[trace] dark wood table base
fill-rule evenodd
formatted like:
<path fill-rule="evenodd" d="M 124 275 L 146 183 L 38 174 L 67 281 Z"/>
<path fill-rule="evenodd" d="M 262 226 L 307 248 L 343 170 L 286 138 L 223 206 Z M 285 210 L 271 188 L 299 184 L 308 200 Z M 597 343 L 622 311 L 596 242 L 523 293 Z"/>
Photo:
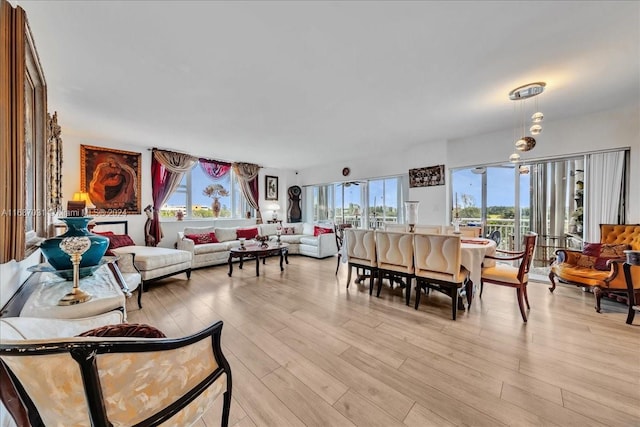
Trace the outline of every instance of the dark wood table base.
<path fill-rule="evenodd" d="M 244 259 L 255 259 L 256 263 L 256 276 L 260 276 L 259 267 L 261 258 L 264 264 L 267 257 L 279 255 L 280 257 L 280 270 L 284 272 L 284 267 L 283 262 L 288 264 L 288 244 L 282 242 L 280 245 L 272 244 L 266 247 L 262 247 L 258 245 L 254 245 L 246 246 L 244 250 L 238 248 L 234 248 L 230 250 L 228 261 L 229 270 L 228 271 L 228 276 L 231 277 L 233 272 L 233 258 L 239 258 L 239 269 L 243 268 Z"/>

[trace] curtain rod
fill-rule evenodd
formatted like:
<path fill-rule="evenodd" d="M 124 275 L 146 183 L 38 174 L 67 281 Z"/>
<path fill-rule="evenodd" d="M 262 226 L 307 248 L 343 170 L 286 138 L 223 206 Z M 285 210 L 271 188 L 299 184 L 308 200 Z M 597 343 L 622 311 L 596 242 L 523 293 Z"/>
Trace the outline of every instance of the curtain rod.
<path fill-rule="evenodd" d="M 215 159 L 208 157 L 203 156 L 193 155 L 184 151 L 177 150 L 173 149 L 160 148 L 156 147 L 147 148 L 148 151 L 158 150 L 161 151 L 167 151 L 190 155 L 191 156 L 213 161 L 218 162 L 233 164 L 234 163 L 242 163 L 253 164 L 255 163 L 243 162 L 234 161 L 219 159 Z M 259 168 L 263 168 L 263 166 L 261 165 L 256 164 Z"/>

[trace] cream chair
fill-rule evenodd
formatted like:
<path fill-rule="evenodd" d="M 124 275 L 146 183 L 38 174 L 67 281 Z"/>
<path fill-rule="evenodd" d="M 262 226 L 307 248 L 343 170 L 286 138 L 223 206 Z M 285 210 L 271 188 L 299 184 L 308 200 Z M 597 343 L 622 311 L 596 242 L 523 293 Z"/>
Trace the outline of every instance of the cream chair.
<path fill-rule="evenodd" d="M 481 236 L 482 227 L 472 226 L 460 226 L 460 236 L 470 238 L 477 238 Z M 450 234 L 448 235 L 454 234 L 454 226 L 445 226 L 444 229 L 443 234 Z"/>
<path fill-rule="evenodd" d="M 409 305 L 411 292 L 412 280 L 414 276 L 413 235 L 408 233 L 376 231 L 375 236 L 377 260 L 379 282 L 378 280 L 377 296 L 379 297 L 384 276 L 388 276 L 392 287 L 395 277 L 399 276 L 405 278 L 405 291 L 406 305 Z"/>
<path fill-rule="evenodd" d="M 0 359 L 6 367 L 18 393 L 27 410 L 32 425 L 125 426 L 192 425 L 219 399 L 223 399 L 221 425 L 228 425 L 231 396 L 231 376 L 229 364 L 222 353 L 220 345 L 222 322 L 218 322 L 199 332 L 183 339 L 80 337 L 39 340 L 7 340 L 4 335 L 0 344 Z"/>
<path fill-rule="evenodd" d="M 377 262 L 375 240 L 375 236 L 374 231 L 370 230 L 356 229 L 345 229 L 345 243 L 347 250 L 348 266 L 347 289 L 351 283 L 352 267 L 361 268 L 370 272 L 370 287 L 369 292 L 371 296 L 373 291 L 374 279 L 377 273 Z"/>
<path fill-rule="evenodd" d="M 456 320 L 458 304 L 458 290 L 465 287 L 469 308 L 472 300 L 472 282 L 469 277 L 469 271 L 461 263 L 461 238 L 457 235 L 414 234 L 414 238 L 416 289 L 415 307 L 416 311 L 419 306 L 422 288 L 440 291 L 450 296 L 452 301 L 452 319 Z"/>
<path fill-rule="evenodd" d="M 535 248 L 537 233 L 530 233 L 524 236 L 524 250 L 520 252 L 503 251 L 499 250 L 495 252 L 505 254 L 509 256 L 485 256 L 485 258 L 505 261 L 520 260 L 519 268 L 507 263 L 496 263 L 494 266 L 482 268 L 480 294 L 482 298 L 483 286 L 485 282 L 508 287 L 516 288 L 518 305 L 520 310 L 523 321 L 527 323 L 527 316 L 524 309 L 523 299 L 526 303 L 527 309 L 530 309 L 527 293 L 528 275 Z"/>
<path fill-rule="evenodd" d="M 408 231 L 408 227 L 406 224 L 388 223 L 383 223 L 384 231 L 401 232 L 406 232 Z"/>
<path fill-rule="evenodd" d="M 416 224 L 414 232 L 418 234 L 442 234 L 442 226 L 438 225 L 432 225 Z"/>

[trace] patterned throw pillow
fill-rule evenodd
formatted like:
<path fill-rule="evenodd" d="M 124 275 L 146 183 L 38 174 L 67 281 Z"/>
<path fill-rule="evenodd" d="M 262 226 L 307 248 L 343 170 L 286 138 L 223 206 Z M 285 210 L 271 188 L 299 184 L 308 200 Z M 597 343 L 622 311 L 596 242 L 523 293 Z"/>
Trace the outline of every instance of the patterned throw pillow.
<path fill-rule="evenodd" d="M 236 230 L 237 238 L 241 238 L 252 239 L 256 237 L 259 234 L 257 226 L 252 228 L 239 228 Z"/>
<path fill-rule="evenodd" d="M 151 338 L 166 338 L 165 334 L 156 328 L 147 324 L 125 323 L 122 324 L 108 325 L 92 329 L 84 332 L 76 336 L 87 337 L 91 336 L 96 337 L 128 337 Z"/>
<path fill-rule="evenodd" d="M 294 227 L 284 226 L 286 227 L 282 227 L 281 232 L 282 235 L 295 235 L 296 233 L 295 227 Z"/>
<path fill-rule="evenodd" d="M 211 233 L 195 234 L 188 234 L 184 236 L 187 237 L 187 238 L 193 240 L 195 245 L 205 244 L 212 243 L 219 243 L 219 242 L 214 232 L 209 232 Z"/>
<path fill-rule="evenodd" d="M 327 234 L 335 232 L 333 230 L 333 229 L 324 227 L 314 226 L 314 231 L 313 235 L 315 236 L 319 236 L 321 234 Z"/>
<path fill-rule="evenodd" d="M 612 244 L 590 243 L 585 243 L 583 248 L 582 255 L 578 260 L 577 266 L 592 268 L 603 271 L 608 271 L 611 269 L 607 265 L 607 261 L 614 259 L 625 258 L 624 250 L 628 250 L 628 245 L 624 244 Z"/>
<path fill-rule="evenodd" d="M 577 261 L 577 265 L 581 267 L 590 268 L 594 268 L 595 266 L 596 257 L 595 257 L 582 254 L 578 257 Z"/>

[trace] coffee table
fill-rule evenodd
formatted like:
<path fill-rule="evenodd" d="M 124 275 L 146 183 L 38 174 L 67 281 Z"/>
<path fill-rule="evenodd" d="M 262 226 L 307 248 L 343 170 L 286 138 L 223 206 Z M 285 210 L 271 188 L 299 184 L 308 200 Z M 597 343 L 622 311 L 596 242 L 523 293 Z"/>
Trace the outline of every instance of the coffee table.
<path fill-rule="evenodd" d="M 259 276 L 259 260 L 262 258 L 264 265 L 266 257 L 280 255 L 280 267 L 281 271 L 284 271 L 283 260 L 288 265 L 288 250 L 289 244 L 285 243 L 281 243 L 269 242 L 266 247 L 259 244 L 245 245 L 243 250 L 241 247 L 232 248 L 229 255 L 228 262 L 229 267 L 228 276 L 232 277 L 233 270 L 233 266 L 232 262 L 233 258 L 240 258 L 239 268 L 242 269 L 244 259 L 250 258 L 255 258 L 256 262 L 256 276 Z"/>

